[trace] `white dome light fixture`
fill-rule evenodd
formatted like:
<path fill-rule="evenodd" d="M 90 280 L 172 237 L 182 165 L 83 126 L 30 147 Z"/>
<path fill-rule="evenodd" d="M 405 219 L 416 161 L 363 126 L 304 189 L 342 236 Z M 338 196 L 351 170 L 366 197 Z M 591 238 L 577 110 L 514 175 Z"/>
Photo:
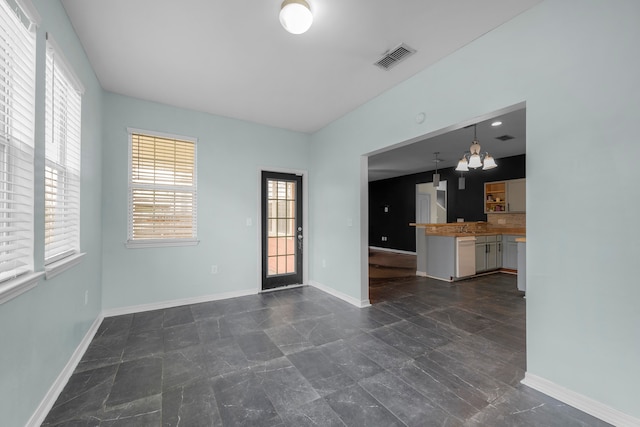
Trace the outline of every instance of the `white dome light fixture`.
<path fill-rule="evenodd" d="M 284 0 L 281 6 L 281 10 L 279 16 L 280 21 L 285 30 L 293 34 L 301 34 L 307 31 L 312 26 L 313 18 L 308 2 L 304 0 Z"/>

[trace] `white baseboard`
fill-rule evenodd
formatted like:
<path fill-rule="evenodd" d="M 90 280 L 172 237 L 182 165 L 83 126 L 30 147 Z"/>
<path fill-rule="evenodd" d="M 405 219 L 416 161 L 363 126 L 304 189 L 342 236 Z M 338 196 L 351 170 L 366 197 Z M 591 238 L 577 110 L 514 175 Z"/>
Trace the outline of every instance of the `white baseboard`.
<path fill-rule="evenodd" d="M 521 383 L 591 415 L 613 425 L 620 427 L 636 427 L 640 426 L 640 419 L 634 417 L 617 410 L 586 396 L 582 395 L 534 374 L 526 373 L 524 378 Z"/>
<path fill-rule="evenodd" d="M 416 276 L 424 277 L 428 277 L 426 272 L 420 271 L 416 271 Z"/>
<path fill-rule="evenodd" d="M 135 313 L 169 308 L 212 301 L 258 294 L 257 290 L 255 288 L 243 290 L 228 292 L 210 295 L 159 302 L 118 308 L 107 309 L 102 312 L 102 317 L 108 317 Z"/>
<path fill-rule="evenodd" d="M 65 366 L 49 389 L 39 405 L 26 424 L 27 427 L 36 427 L 42 424 L 60 394 L 66 385 L 68 381 L 92 340 L 100 325 L 103 319 L 101 314 L 95 320 L 75 350 Z"/>
<path fill-rule="evenodd" d="M 320 283 L 315 281 L 310 281 L 309 285 L 338 298 L 355 306 L 359 308 L 367 307 L 371 305 L 369 299 L 359 300 L 341 292 Z"/>
<path fill-rule="evenodd" d="M 373 249 L 373 250 L 389 252 L 401 254 L 412 255 L 417 255 L 417 252 L 408 251 L 396 249 L 379 247 L 371 246 L 369 246 L 369 249 Z"/>

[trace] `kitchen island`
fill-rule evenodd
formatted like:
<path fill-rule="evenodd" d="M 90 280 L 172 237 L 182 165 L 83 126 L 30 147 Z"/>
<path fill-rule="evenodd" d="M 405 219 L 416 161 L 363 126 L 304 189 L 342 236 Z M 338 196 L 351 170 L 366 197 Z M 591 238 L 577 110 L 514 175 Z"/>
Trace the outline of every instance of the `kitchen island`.
<path fill-rule="evenodd" d="M 510 273 L 516 273 L 518 268 L 517 263 L 517 245 L 512 245 L 516 238 L 526 236 L 526 230 L 521 227 L 496 227 L 490 226 L 485 222 L 467 222 L 463 223 L 427 224 L 413 223 L 409 225 L 424 229 L 424 233 L 416 233 L 417 239 L 416 245 L 417 253 L 417 275 L 450 282 L 482 274 L 504 271 Z"/>

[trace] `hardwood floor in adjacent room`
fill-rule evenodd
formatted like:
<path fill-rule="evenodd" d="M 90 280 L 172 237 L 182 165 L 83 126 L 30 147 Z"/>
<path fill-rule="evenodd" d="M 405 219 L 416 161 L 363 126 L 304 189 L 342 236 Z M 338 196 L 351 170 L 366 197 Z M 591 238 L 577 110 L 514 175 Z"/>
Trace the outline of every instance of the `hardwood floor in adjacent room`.
<path fill-rule="evenodd" d="M 375 305 L 360 309 L 312 287 L 307 287 L 106 318 L 46 419 L 43 426 L 352 426 L 461 426 L 524 427 L 607 426 L 591 416 L 520 384 L 525 371 L 525 301 L 516 288 L 516 276 L 499 274 L 453 283 L 448 283 L 415 276 L 415 267 L 408 258 L 391 265 L 382 260 L 390 255 L 374 258 L 371 293 Z"/>

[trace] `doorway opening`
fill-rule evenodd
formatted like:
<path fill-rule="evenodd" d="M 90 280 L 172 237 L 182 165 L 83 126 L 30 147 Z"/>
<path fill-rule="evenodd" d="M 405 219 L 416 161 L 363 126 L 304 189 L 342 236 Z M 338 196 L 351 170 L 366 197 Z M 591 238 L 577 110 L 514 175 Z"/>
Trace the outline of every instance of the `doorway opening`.
<path fill-rule="evenodd" d="M 484 182 L 498 181 L 524 177 L 526 146 L 526 103 L 520 103 L 515 105 L 370 153 L 363 157 L 365 201 L 367 229 L 362 241 L 368 243 L 362 249 L 363 254 L 368 254 L 372 248 L 402 254 L 415 254 L 420 251 L 417 246 L 425 240 L 416 238 L 426 230 L 409 226 L 410 223 L 447 223 L 483 221 L 489 220 L 484 208 L 483 194 Z M 477 136 L 484 150 L 489 151 L 499 164 L 497 169 L 460 172 L 454 170 L 463 153 L 468 152 L 475 133 L 469 126 L 477 124 Z M 433 175 L 436 165 L 433 160 L 435 151 L 439 153 L 438 168 L 442 181 L 448 181 L 441 190 L 429 195 L 421 194 L 420 188 L 432 188 Z M 363 277 L 362 289 L 369 284 L 369 289 L 374 282 L 370 276 Z M 435 212 L 426 206 L 436 206 L 440 201 L 444 208 L 441 212 Z M 502 126 L 491 126 L 495 121 L 502 121 Z M 510 173 L 523 175 L 510 177 Z M 375 257 L 370 264 L 377 264 Z M 425 269 L 418 268 L 415 273 Z M 391 261 L 395 257 L 386 257 Z"/>

